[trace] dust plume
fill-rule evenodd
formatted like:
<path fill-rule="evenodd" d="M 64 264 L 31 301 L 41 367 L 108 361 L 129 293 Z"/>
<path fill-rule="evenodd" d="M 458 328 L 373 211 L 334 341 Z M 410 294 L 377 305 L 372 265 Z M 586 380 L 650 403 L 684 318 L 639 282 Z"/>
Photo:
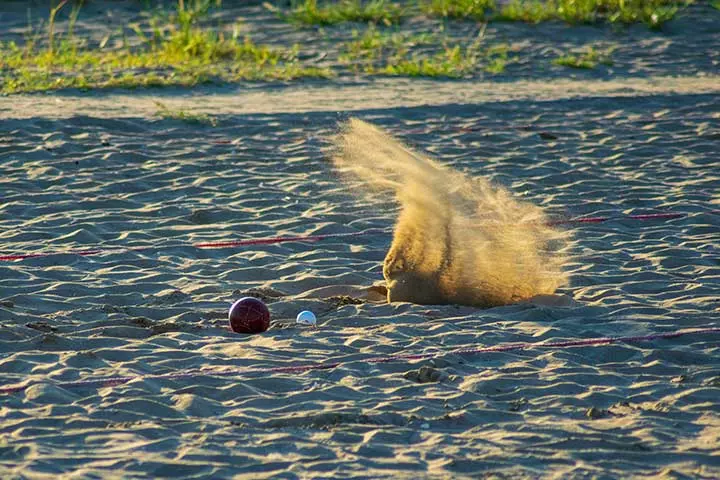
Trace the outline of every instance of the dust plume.
<path fill-rule="evenodd" d="M 459 304 L 486 307 L 508 304 L 542 294 L 551 294 L 568 282 L 568 274 L 563 270 L 568 258 L 562 253 L 569 242 L 569 233 L 546 225 L 546 216 L 541 208 L 513 198 L 510 192 L 481 178 L 471 178 L 410 149 L 377 127 L 357 119 L 351 119 L 335 139 L 333 160 L 337 170 L 351 182 L 361 182 L 366 192 L 375 195 L 385 192 L 393 195 L 401 208 L 394 230 L 393 241 L 384 261 L 383 272 L 388 286 L 388 301 L 406 301 L 421 304 Z"/>

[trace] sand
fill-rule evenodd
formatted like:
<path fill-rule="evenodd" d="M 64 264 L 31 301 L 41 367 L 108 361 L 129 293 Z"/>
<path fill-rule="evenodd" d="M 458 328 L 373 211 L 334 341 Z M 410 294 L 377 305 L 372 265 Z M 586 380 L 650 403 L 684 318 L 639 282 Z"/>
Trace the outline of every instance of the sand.
<path fill-rule="evenodd" d="M 0 478 L 720 478 L 720 368 L 718 335 L 692 335 L 650 342 L 470 355 L 441 354 L 455 348 L 655 333 L 720 324 L 719 208 L 720 86 L 717 77 L 698 77 L 681 62 L 656 76 L 507 83 L 386 80 L 355 85 L 261 86 L 170 92 L 163 103 L 219 115 L 217 128 L 154 118 L 154 91 L 0 97 L 0 254 L 94 247 L 160 247 L 83 257 L 69 253 L 0 264 L 0 384 L 30 384 L 24 392 L 0 395 Z M 384 198 L 359 197 L 341 180 L 325 152 L 341 121 L 351 115 L 379 125 L 407 144 L 467 174 L 487 178 L 556 216 L 683 212 L 686 217 L 654 222 L 615 221 L 571 227 L 576 240 L 568 285 L 557 291 L 570 302 L 523 303 L 486 309 L 463 306 L 385 303 L 366 288 L 383 280 L 382 263 L 391 244 L 392 234 L 209 250 L 191 246 L 193 242 L 290 235 L 349 233 L 393 227 L 399 208 Z M 270 330 L 262 335 L 237 335 L 227 330 L 227 307 L 247 293 L 264 298 L 274 318 Z M 142 377 L 205 368 L 274 368 L 313 362 L 342 364 L 322 371 L 162 379 Z M 57 383 L 116 375 L 137 375 L 130 383 L 99 388 L 60 388 Z M 436 359 L 370 364 L 366 359 L 385 355 L 439 352 Z M 308 308 L 318 315 L 318 329 L 294 325 L 294 315 Z"/>

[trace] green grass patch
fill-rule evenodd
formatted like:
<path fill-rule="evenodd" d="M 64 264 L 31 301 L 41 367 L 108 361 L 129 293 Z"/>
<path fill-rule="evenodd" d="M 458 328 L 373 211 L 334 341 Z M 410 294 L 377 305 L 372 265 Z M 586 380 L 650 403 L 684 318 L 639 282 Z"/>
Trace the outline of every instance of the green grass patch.
<path fill-rule="evenodd" d="M 514 0 L 508 4 L 503 6 L 497 14 L 493 18 L 499 21 L 516 21 L 535 24 L 546 21 L 553 20 L 557 18 L 554 2 L 544 2 L 537 0 Z"/>
<path fill-rule="evenodd" d="M 485 49 L 482 44 L 482 32 L 470 45 L 454 42 L 438 33 L 411 34 L 399 32 L 384 32 L 372 25 L 363 32 L 353 31 L 353 40 L 343 45 L 340 61 L 351 66 L 358 73 L 397 76 L 460 78 L 470 75 L 479 68 L 494 74 L 503 72 L 508 61 L 508 46 L 498 45 Z"/>
<path fill-rule="evenodd" d="M 415 34 L 398 32 L 384 32 L 371 25 L 361 33 L 357 30 L 352 31 L 352 40 L 344 44 L 339 59 L 342 63 L 351 65 L 356 72 L 373 73 L 377 71 L 378 63 L 391 59 L 401 59 L 407 57 L 411 48 L 424 47 L 440 44 L 440 37 L 434 33 Z"/>
<path fill-rule="evenodd" d="M 487 73 L 498 74 L 504 72 L 509 59 L 508 54 L 510 48 L 506 45 L 495 45 L 487 50 L 485 57 L 486 57 L 486 62 L 484 68 Z"/>
<path fill-rule="evenodd" d="M 553 60 L 553 64 L 579 69 L 593 69 L 599 64 L 610 66 L 614 64 L 611 58 L 612 50 L 600 51 L 593 47 L 589 47 L 577 55 L 567 54 L 559 57 Z"/>
<path fill-rule="evenodd" d="M 156 115 L 162 118 L 167 119 L 178 120 L 187 123 L 209 125 L 214 127 L 217 126 L 218 122 L 216 118 L 207 114 L 193 113 L 182 110 L 175 110 L 171 109 L 161 102 L 156 101 L 154 102 L 158 108 Z"/>
<path fill-rule="evenodd" d="M 304 0 L 295 3 L 289 12 L 285 14 L 285 18 L 294 23 L 310 25 L 332 25 L 345 22 L 382 23 L 386 25 L 398 24 L 405 14 L 405 9 L 399 4 L 386 0 L 344 0 L 336 3 L 326 2 L 319 3 L 315 0 Z"/>
<path fill-rule="evenodd" d="M 150 22 L 152 34 L 145 34 L 138 24 L 130 26 L 141 45 L 116 49 L 101 48 L 108 41 L 103 41 L 100 46 L 91 47 L 74 37 L 71 27 L 62 38 L 55 35 L 54 20 L 58 10 L 64 6 L 64 1 L 51 13 L 46 41 L 40 42 L 41 37 L 35 30 L 22 46 L 12 42 L 0 45 L 0 92 L 7 94 L 69 88 L 101 88 L 118 87 L 125 88 L 171 86 L 190 86 L 213 82 L 222 83 L 243 80 L 290 80 L 303 77 L 332 77 L 332 71 L 303 65 L 297 60 L 298 46 L 283 51 L 254 43 L 249 37 L 240 35 L 238 27 L 230 33 L 213 31 L 199 26 L 198 21 L 211 0 L 196 0 L 190 5 L 180 1 L 171 23 L 161 25 L 154 17 Z M 128 43 L 123 30 L 124 45 Z"/>
<path fill-rule="evenodd" d="M 495 0 L 431 0 L 421 5 L 422 11 L 429 15 L 446 18 L 455 18 L 481 20 L 485 19 L 488 13 L 495 9 Z"/>
<path fill-rule="evenodd" d="M 475 69 L 478 62 L 476 52 L 470 47 L 464 49 L 458 45 L 447 47 L 442 51 L 426 57 L 417 55 L 412 55 L 408 57 L 395 57 L 384 66 L 372 73 L 382 74 L 394 76 L 459 78 L 471 74 Z"/>
<path fill-rule="evenodd" d="M 498 7 L 494 0 L 431 0 L 422 7 L 426 13 L 432 16 L 476 19 L 483 19 L 487 18 L 491 21 L 518 21 L 530 23 L 538 23 L 551 20 L 560 20 L 570 24 L 594 24 L 603 22 L 628 24 L 643 23 L 654 29 L 658 29 L 666 22 L 672 19 L 682 7 L 695 0 L 513 0 L 508 4 Z"/>

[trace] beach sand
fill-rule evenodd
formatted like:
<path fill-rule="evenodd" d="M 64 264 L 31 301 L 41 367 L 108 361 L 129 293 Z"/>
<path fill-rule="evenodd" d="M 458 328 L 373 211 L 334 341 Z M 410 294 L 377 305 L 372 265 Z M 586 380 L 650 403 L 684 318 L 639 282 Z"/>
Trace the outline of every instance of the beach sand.
<path fill-rule="evenodd" d="M 338 124 L 336 112 L 224 115 L 216 128 L 138 117 L 108 119 L 93 115 L 25 118 L 6 98 L 2 137 L 2 247 L 4 252 L 46 251 L 90 246 L 167 246 L 154 250 L 88 256 L 58 255 L 0 264 L 0 352 L 3 383 L 31 383 L 26 392 L 2 396 L 2 468 L 12 477 L 67 473 L 124 477 L 189 475 L 303 478 L 358 477 L 364 478 L 457 477 L 490 474 L 512 477 L 607 475 L 718 476 L 718 338 L 691 336 L 648 343 L 468 356 L 442 355 L 436 360 L 402 361 L 371 365 L 362 359 L 399 353 L 419 353 L 519 342 L 643 334 L 718 323 L 720 282 L 718 259 L 718 174 L 715 170 L 720 96 L 662 93 L 633 97 L 602 96 L 568 100 L 483 102 L 476 104 L 378 109 L 355 112 L 458 168 L 502 184 L 524 198 L 564 216 L 679 211 L 689 216 L 664 222 L 615 222 L 577 227 L 577 257 L 571 265 L 571 285 L 561 291 L 577 303 L 563 307 L 523 304 L 489 309 L 373 303 L 348 304 L 341 295 L 382 281 L 382 262 L 391 241 L 390 234 L 263 246 L 206 250 L 190 246 L 192 242 L 287 235 L 346 233 L 393 226 L 396 210 L 389 205 L 352 194 L 336 176 L 323 150 Z M 333 361 L 343 364 L 329 371 L 230 377 L 199 376 L 180 380 L 141 379 L 111 388 L 61 389 L 53 383 L 105 376 L 162 374 L 203 367 L 271 367 Z M 275 289 L 265 296 L 274 320 L 269 332 L 251 337 L 226 331 L 227 306 L 251 288 Z M 319 315 L 318 329 L 295 327 L 294 315 L 307 308 Z M 421 376 L 418 372 L 429 367 L 438 374 Z"/>
<path fill-rule="evenodd" d="M 720 317 L 720 169 L 720 80 L 716 77 L 673 76 L 515 83 L 380 80 L 361 84 L 205 89 L 162 94 L 167 105 L 219 116 L 217 128 L 154 118 L 156 91 L 0 97 L 0 255 L 94 247 L 158 247 L 88 256 L 64 254 L 0 263 L 0 383 L 30 385 L 22 392 L 0 395 L 0 477 L 12 478 L 720 478 L 720 344 L 718 335 L 691 335 L 649 342 L 464 355 L 443 353 L 456 348 L 644 334 L 716 325 Z M 558 292 L 571 301 L 559 304 L 524 303 L 487 309 L 382 302 L 382 295 L 364 299 L 368 286 L 383 282 L 382 265 L 392 233 L 237 248 L 200 249 L 192 243 L 293 235 L 338 234 L 392 228 L 399 208 L 385 199 L 357 195 L 339 178 L 327 153 L 328 141 L 350 115 L 377 124 L 406 143 L 471 176 L 481 176 L 558 216 L 682 212 L 684 218 L 644 222 L 623 220 L 571 226 L 575 240 L 569 284 Z M 266 300 L 274 321 L 263 335 L 237 335 L 227 329 L 227 309 L 234 300 L 250 293 Z M 60 388 L 57 383 L 119 375 L 138 376 L 126 384 L 97 388 Z M 244 368 L 265 369 L 314 363 L 341 363 L 333 369 L 293 373 L 239 373 Z M 186 379 L 144 377 L 201 368 L 237 368 L 238 376 L 199 374 Z M 377 356 L 434 353 L 436 359 L 366 362 Z M 317 329 L 294 325 L 295 314 L 307 308 L 318 315 Z"/>

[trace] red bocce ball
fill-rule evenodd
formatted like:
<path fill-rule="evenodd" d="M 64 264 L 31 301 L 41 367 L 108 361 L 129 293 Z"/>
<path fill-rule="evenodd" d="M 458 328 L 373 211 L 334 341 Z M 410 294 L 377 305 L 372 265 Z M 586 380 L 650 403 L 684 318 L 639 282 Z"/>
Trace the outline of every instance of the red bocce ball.
<path fill-rule="evenodd" d="M 270 313 L 267 307 L 261 300 L 251 297 L 245 297 L 236 301 L 231 307 L 229 311 L 229 320 L 231 329 L 235 332 L 240 333 L 260 333 L 266 331 L 270 325 Z"/>

